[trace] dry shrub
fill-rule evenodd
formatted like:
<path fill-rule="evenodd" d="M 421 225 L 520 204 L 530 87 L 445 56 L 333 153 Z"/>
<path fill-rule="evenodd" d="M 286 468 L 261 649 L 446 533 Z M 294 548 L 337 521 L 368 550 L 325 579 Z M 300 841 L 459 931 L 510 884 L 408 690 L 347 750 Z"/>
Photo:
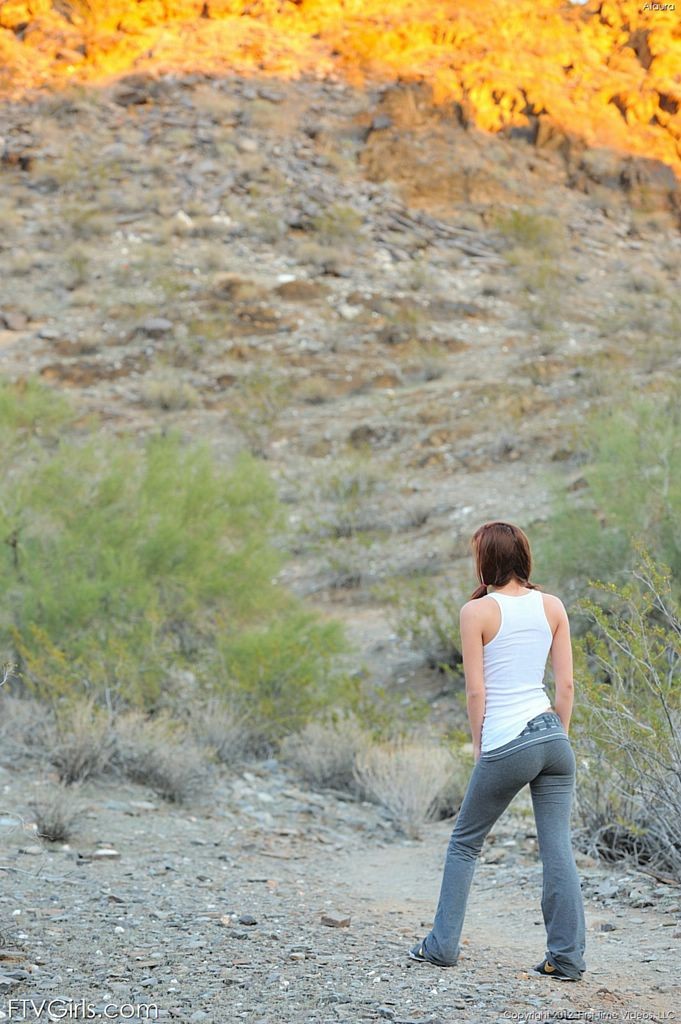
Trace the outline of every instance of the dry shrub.
<path fill-rule="evenodd" d="M 138 712 L 129 712 L 119 717 L 116 726 L 116 745 L 115 762 L 120 773 L 133 782 L 149 786 L 161 798 L 174 803 L 184 803 L 196 798 L 205 790 L 209 774 L 209 767 L 205 754 L 196 744 L 186 730 L 164 716 L 151 719 Z"/>
<path fill-rule="evenodd" d="M 670 568 L 656 561 L 639 540 L 634 541 L 640 556 L 626 585 L 591 582 L 603 606 L 590 598 L 581 600 L 580 607 L 590 615 L 594 625 L 577 646 L 583 698 L 575 710 L 575 741 L 583 772 L 577 792 L 577 810 L 583 827 L 579 839 L 582 848 L 607 860 L 627 859 L 681 881 L 681 607 Z"/>
<path fill-rule="evenodd" d="M 407 835 L 417 839 L 422 823 L 437 818 L 444 801 L 451 801 L 452 778 L 456 776 L 456 765 L 451 752 L 441 746 L 403 738 L 396 741 L 374 746 L 359 754 L 355 762 L 356 780 L 369 797 L 381 805 L 389 814 L 396 826 Z"/>
<path fill-rule="evenodd" d="M 197 408 L 201 403 L 200 393 L 188 382 L 175 375 L 168 373 L 145 382 L 141 395 L 141 400 L 144 405 L 166 411 L 176 411 Z"/>
<path fill-rule="evenodd" d="M 104 774 L 110 765 L 114 747 L 110 716 L 89 699 L 72 702 L 57 708 L 53 722 L 46 731 L 46 743 L 49 760 L 57 770 L 60 781 L 65 784 L 80 783 Z"/>
<path fill-rule="evenodd" d="M 11 693 L 2 693 L 2 713 L 0 717 L 0 759 L 3 763 L 17 765 L 29 762 L 35 766 L 37 754 L 45 750 L 45 741 L 50 729 L 51 719 L 49 709 L 34 698 L 17 696 Z"/>
<path fill-rule="evenodd" d="M 66 842 L 73 837 L 75 827 L 82 813 L 82 806 L 71 790 L 62 785 L 48 787 L 36 798 L 30 804 L 37 826 L 37 833 L 40 838 L 50 842 Z"/>
<path fill-rule="evenodd" d="M 337 718 L 310 722 L 299 732 L 286 738 L 282 744 L 281 751 L 283 760 L 290 765 L 305 783 L 317 787 L 328 787 L 338 790 L 356 793 L 358 788 L 355 767 L 356 758 L 364 754 L 370 747 L 370 736 L 353 715 Z"/>
<path fill-rule="evenodd" d="M 241 710 L 216 699 L 213 699 L 192 709 L 189 721 L 189 729 L 192 737 L 198 746 L 207 748 L 219 763 L 229 765 L 244 760 L 254 749 L 256 742 L 249 719 Z"/>

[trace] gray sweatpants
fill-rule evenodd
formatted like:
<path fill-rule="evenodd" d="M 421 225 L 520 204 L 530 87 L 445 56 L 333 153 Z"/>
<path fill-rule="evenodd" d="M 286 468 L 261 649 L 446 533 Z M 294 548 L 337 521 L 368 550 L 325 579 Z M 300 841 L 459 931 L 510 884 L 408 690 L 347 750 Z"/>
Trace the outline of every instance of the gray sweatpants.
<path fill-rule="evenodd" d="M 542 912 L 547 934 L 547 959 L 571 977 L 580 978 L 585 968 L 585 919 L 580 885 L 571 844 L 570 818 L 575 781 L 575 757 L 569 740 L 561 726 L 561 732 L 553 730 L 547 738 L 541 740 L 534 729 L 526 730 L 507 745 L 480 758 L 474 768 L 448 846 L 439 900 L 433 927 L 422 944 L 427 958 L 439 964 L 450 965 L 456 963 L 460 950 L 459 942 L 469 893 L 478 857 L 487 834 L 518 791 L 529 783 L 543 868 Z M 551 720 L 539 715 L 540 722 Z"/>

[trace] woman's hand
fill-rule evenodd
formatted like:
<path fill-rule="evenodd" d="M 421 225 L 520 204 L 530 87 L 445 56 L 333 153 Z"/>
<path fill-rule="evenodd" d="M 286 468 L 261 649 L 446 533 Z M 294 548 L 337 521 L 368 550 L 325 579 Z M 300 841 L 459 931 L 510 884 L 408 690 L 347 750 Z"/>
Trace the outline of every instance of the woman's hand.
<path fill-rule="evenodd" d="M 474 744 L 473 749 L 474 763 L 477 764 L 481 754 L 481 750 L 479 745 Z"/>

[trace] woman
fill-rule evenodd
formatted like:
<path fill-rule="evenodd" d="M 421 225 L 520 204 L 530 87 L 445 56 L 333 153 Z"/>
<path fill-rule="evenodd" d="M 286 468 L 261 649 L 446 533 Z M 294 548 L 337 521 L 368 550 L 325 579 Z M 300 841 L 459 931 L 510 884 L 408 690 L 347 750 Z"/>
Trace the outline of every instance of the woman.
<path fill-rule="evenodd" d="M 475 866 L 486 835 L 519 790 L 529 783 L 543 868 L 542 911 L 547 933 L 547 949 L 544 960 L 532 970 L 563 981 L 579 981 L 584 971 L 585 923 L 580 884 L 571 847 L 570 818 L 575 781 L 575 758 L 568 736 L 573 700 L 572 657 L 569 622 L 560 598 L 542 592 L 529 580 L 532 563 L 529 541 L 520 528 L 498 520 L 481 526 L 471 539 L 480 586 L 461 610 L 460 619 L 468 714 L 472 735 L 475 764 L 448 847 L 439 900 L 432 931 L 408 953 L 411 958 L 443 966 L 455 965 L 460 952 L 459 941 Z M 556 687 L 554 709 L 543 686 L 544 667 L 550 650 Z"/>

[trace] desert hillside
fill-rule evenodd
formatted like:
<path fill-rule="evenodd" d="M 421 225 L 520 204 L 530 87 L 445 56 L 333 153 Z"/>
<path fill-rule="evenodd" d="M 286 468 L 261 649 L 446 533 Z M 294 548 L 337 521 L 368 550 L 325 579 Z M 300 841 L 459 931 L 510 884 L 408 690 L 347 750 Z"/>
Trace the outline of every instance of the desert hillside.
<path fill-rule="evenodd" d="M 680 926 L 679 582 L 681 246 L 681 37 L 677 12 L 631 3 L 261 0 L 7 1 L 0 3 L 0 545 L 0 643 L 7 666 L 1 680 L 0 996 L 91 1000 L 95 1017 L 117 1002 L 119 1019 L 141 1019 L 150 1001 L 161 1018 L 189 1022 L 382 1020 L 476 1024 L 532 1015 L 669 1018 Z M 458 968 L 443 973 L 404 958 L 432 918 L 445 841 L 472 766 L 458 636 L 458 607 L 475 586 L 468 543 L 474 527 L 494 517 L 521 523 L 535 544 L 535 581 L 562 594 L 575 626 L 578 684 L 572 739 L 580 761 L 574 837 L 587 912 L 589 970 L 581 985 L 560 986 L 530 970 L 542 957 L 541 866 L 527 790 L 488 836 Z M 579 605 L 591 578 L 604 580 L 600 606 Z"/>

